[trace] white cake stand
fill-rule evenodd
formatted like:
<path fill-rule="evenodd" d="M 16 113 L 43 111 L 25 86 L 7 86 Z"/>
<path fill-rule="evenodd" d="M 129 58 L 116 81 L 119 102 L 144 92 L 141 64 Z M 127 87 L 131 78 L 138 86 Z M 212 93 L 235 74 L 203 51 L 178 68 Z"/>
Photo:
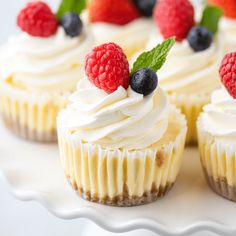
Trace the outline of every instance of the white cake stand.
<path fill-rule="evenodd" d="M 127 208 L 123 208 L 111 207 L 88 202 L 79 198 L 69 185 L 61 168 L 56 145 L 45 145 L 27 142 L 16 137 L 9 133 L 0 123 L 0 179 L 6 183 L 9 189 L 17 198 L 28 201 L 33 200 L 40 202 L 47 210 L 56 216 L 63 219 L 88 218 L 106 230 L 113 232 L 126 232 L 138 229 L 146 229 L 164 235 L 189 235 L 195 232 L 206 230 L 222 235 L 236 235 L 236 203 L 231 202 L 220 197 L 211 191 L 208 187 L 203 176 L 199 161 L 197 149 L 192 148 L 186 150 L 184 161 L 178 181 L 170 193 L 162 199 L 152 204 L 137 207 Z"/>

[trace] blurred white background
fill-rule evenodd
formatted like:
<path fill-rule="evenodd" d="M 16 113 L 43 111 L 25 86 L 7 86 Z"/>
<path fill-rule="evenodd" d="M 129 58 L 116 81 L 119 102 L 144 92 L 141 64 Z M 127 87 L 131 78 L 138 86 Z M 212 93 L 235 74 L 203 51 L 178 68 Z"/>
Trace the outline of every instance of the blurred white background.
<path fill-rule="evenodd" d="M 143 230 L 124 234 L 111 234 L 101 229 L 91 222 L 84 219 L 70 220 L 60 220 L 51 215 L 41 206 L 35 202 L 24 202 L 14 199 L 7 188 L 6 188 L 0 180 L 0 236 L 82 236 L 93 235 L 100 236 L 98 235 L 107 236 L 136 236 L 140 235 L 151 236 L 157 235 Z M 22 6 L 24 6 L 27 0 L 0 0 L 0 44 L 3 44 L 7 40 L 8 36 L 18 32 L 16 25 L 16 16 Z M 59 0 L 47 0 L 54 9 L 57 7 Z M 210 233 L 202 232 L 197 236 L 214 236 Z"/>

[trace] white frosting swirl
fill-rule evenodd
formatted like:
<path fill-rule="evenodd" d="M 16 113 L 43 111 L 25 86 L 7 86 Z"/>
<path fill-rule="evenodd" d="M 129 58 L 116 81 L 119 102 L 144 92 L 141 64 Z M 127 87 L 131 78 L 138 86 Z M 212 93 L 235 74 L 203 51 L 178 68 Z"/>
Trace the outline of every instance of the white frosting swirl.
<path fill-rule="evenodd" d="M 70 98 L 72 103 L 64 110 L 60 114 L 58 120 L 58 127 L 62 129 L 62 130 L 71 131 L 72 136 L 83 141 L 98 144 L 104 147 L 114 148 L 141 149 L 147 147 L 161 139 L 166 131 L 168 126 L 169 108 L 169 104 L 166 95 L 160 88 L 156 89 L 153 93 L 145 97 L 142 95 L 135 92 L 130 88 L 126 91 L 123 87 L 119 87 L 115 92 L 108 94 L 91 84 L 87 79 L 84 79 L 79 82 L 77 90 Z"/>
<path fill-rule="evenodd" d="M 91 27 L 93 33 L 98 44 L 109 42 L 114 42 L 121 46 L 124 49 L 134 45 L 134 37 L 136 45 L 140 42 L 146 42 L 153 26 L 152 20 L 147 18 L 140 18 L 134 20 L 130 22 L 125 25 L 118 25 L 102 22 L 97 22 L 92 24 Z"/>
<path fill-rule="evenodd" d="M 226 51 L 228 52 L 235 51 L 236 49 L 236 21 L 235 19 L 231 19 L 226 17 L 223 17 L 220 23 L 220 28 L 222 32 L 223 36 L 224 34 L 224 38 L 226 41 Z"/>
<path fill-rule="evenodd" d="M 173 47 L 168 55 L 167 60 L 165 64 L 158 73 L 160 79 L 159 81 L 162 88 L 170 93 L 179 93 L 190 94 L 198 92 L 204 93 L 208 93 L 212 91 L 220 86 L 219 81 L 218 69 L 221 61 L 224 54 L 224 44 L 222 39 L 219 34 L 209 48 L 200 52 L 194 52 L 189 45 L 186 39 L 181 42 L 177 42 Z M 163 38 L 159 32 L 155 29 L 152 33 L 149 41 L 147 45 L 147 49 L 150 50 L 159 43 L 163 41 Z"/>
<path fill-rule="evenodd" d="M 226 138 L 228 137 L 232 137 L 236 138 L 236 99 L 233 99 L 226 90 L 222 88 L 223 89 L 217 90 L 212 93 L 211 102 L 210 104 L 204 107 L 204 112 L 202 115 L 202 119 L 204 127 L 205 130 L 209 133 L 214 136 Z"/>
<path fill-rule="evenodd" d="M 25 33 L 10 38 L 6 46 L 3 47 L 0 54 L 0 79 L 5 81 L 10 79 L 13 84 L 21 88 L 30 90 L 31 91 L 61 92 L 74 90 L 78 80 L 83 77 L 83 69 L 84 57 L 93 45 L 93 36 L 92 38 L 86 28 L 84 31 L 79 37 L 72 38 L 66 35 L 62 27 L 59 28 L 56 34 L 50 37 L 46 38 L 33 37 Z"/>

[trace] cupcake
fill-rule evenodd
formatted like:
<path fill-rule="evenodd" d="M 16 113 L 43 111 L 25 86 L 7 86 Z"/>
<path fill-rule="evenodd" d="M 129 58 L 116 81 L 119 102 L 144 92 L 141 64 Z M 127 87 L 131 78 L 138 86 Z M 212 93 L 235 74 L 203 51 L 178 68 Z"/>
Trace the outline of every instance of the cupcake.
<path fill-rule="evenodd" d="M 161 88 L 157 87 L 157 77 L 156 72 L 163 64 L 167 53 L 174 41 L 169 39 L 151 51 L 140 56 L 134 65 L 130 76 L 129 65 L 125 55 L 120 47 L 113 43 L 104 44 L 95 48 L 87 57 L 85 67 L 86 77 L 78 83 L 77 90 L 70 98 L 71 103 L 58 114 L 58 134 L 61 162 L 67 178 L 75 190 L 84 198 L 90 201 L 117 206 L 132 206 L 149 203 L 165 195 L 168 190 L 173 186 L 180 168 L 184 146 L 187 127 L 185 119 L 179 110 L 169 104 L 167 97 Z"/>
<path fill-rule="evenodd" d="M 217 34 L 217 24 L 220 16 L 218 8 L 212 7 L 206 7 L 202 14 L 202 18 L 197 26 L 195 22 L 194 15 L 194 8 L 188 0 L 161 0 L 156 6 L 154 12 L 154 20 L 156 24 L 149 38 L 147 45 L 148 50 L 163 39 L 174 35 L 177 42 L 169 53 L 167 63 L 163 66 L 159 72 L 160 80 L 160 84 L 169 96 L 171 102 L 177 106 L 186 116 L 188 125 L 187 144 L 195 144 L 197 140 L 196 123 L 197 118 L 202 109 L 205 104 L 209 103 L 211 92 L 220 86 L 217 71 L 221 59 L 224 54 L 224 45 L 221 34 Z M 212 14 L 216 16 L 214 24 L 207 20 L 212 18 Z"/>
<path fill-rule="evenodd" d="M 201 161 L 206 178 L 211 188 L 220 195 L 230 200 L 236 201 L 236 127 L 235 123 L 236 117 L 236 75 L 235 71 L 236 63 L 236 53 L 228 53 L 222 62 L 220 69 L 221 80 L 224 85 L 224 87 L 213 92 L 211 98 L 211 103 L 205 106 L 203 112 L 200 116 L 197 124 L 198 132 L 198 138 Z"/>
<path fill-rule="evenodd" d="M 99 44 L 110 42 L 114 42 L 120 45 L 125 52 L 129 59 L 139 51 L 143 51 L 145 47 L 151 29 L 153 24 L 151 19 L 153 7 L 154 7 L 156 0 L 148 0 L 144 1 L 136 0 L 132 1 L 122 0 L 118 1 L 108 0 L 90 0 L 88 5 L 88 9 L 90 17 L 91 23 L 91 28 L 96 40 L 98 46 Z"/>
<path fill-rule="evenodd" d="M 236 1 L 234 0 L 208 0 L 210 4 L 217 6 L 222 8 L 224 13 L 224 17 L 222 19 L 220 24 L 220 28 L 224 37 L 226 41 L 226 51 L 229 52 L 236 50 Z"/>
<path fill-rule="evenodd" d="M 62 109 L 66 104 L 69 96 L 74 90 L 75 92 L 77 81 L 83 77 L 83 71 L 84 57 L 88 52 L 90 48 L 94 46 L 94 41 L 88 29 L 87 25 L 84 26 L 78 14 L 74 13 L 69 13 L 63 14 L 59 24 L 58 19 L 46 3 L 35 1 L 27 5 L 19 14 L 17 18 L 17 23 L 23 32 L 18 35 L 11 37 L 7 43 L 2 47 L 0 55 L 0 113 L 7 127 L 20 136 L 30 140 L 44 142 L 52 142 L 57 140 L 56 133 L 56 118 L 58 111 Z"/>

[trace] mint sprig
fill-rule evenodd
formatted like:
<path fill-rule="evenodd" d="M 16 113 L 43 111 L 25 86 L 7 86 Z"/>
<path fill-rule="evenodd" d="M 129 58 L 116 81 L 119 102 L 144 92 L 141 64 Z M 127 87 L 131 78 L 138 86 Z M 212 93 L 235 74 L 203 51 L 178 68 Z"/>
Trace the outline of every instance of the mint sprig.
<path fill-rule="evenodd" d="M 69 12 L 71 12 L 75 13 L 80 14 L 82 11 L 86 6 L 86 0 L 61 0 L 61 3 L 58 10 L 56 14 L 59 20 L 65 13 Z"/>
<path fill-rule="evenodd" d="M 205 27 L 213 34 L 217 33 L 218 29 L 219 21 L 223 14 L 223 10 L 217 7 L 207 5 L 204 10 L 203 13 L 202 18 L 200 22 L 200 25 Z"/>
<path fill-rule="evenodd" d="M 150 68 L 156 72 L 162 67 L 166 60 L 167 55 L 170 49 L 171 49 L 175 42 L 175 38 L 169 38 L 162 43 L 157 45 L 157 46 L 150 51 L 145 52 L 140 55 L 134 63 L 131 71 L 131 75 L 132 75 L 140 69 L 145 67 L 149 67 Z"/>

